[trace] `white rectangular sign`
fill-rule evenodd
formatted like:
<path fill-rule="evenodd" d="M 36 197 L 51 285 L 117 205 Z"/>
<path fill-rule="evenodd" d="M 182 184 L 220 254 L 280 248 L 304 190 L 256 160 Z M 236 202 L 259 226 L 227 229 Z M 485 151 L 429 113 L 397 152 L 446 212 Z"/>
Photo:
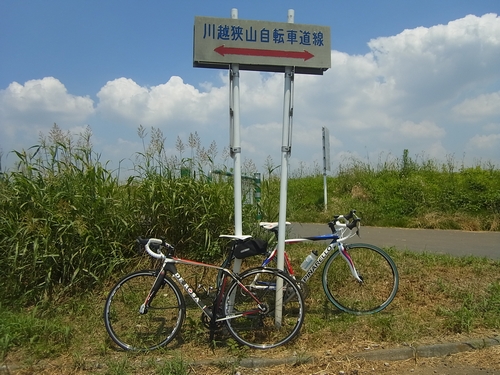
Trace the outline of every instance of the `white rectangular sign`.
<path fill-rule="evenodd" d="M 295 73 L 320 74 L 331 67 L 330 27 L 321 26 L 235 19 L 204 17 L 195 17 L 194 34 L 194 50 L 193 63 L 194 67 L 217 68 L 228 68 L 230 64 L 235 63 L 240 64 L 240 69 L 249 70 L 283 72 L 286 66 L 295 67 Z"/>

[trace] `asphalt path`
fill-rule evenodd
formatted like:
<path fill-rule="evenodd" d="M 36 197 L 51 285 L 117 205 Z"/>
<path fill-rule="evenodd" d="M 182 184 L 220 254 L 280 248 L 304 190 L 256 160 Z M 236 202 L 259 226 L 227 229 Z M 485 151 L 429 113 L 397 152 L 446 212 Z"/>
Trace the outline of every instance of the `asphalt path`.
<path fill-rule="evenodd" d="M 394 247 L 400 250 L 407 250 L 421 252 L 448 254 L 455 256 L 465 256 L 469 255 L 494 259 L 500 259 L 500 232 L 476 232 L 452 230 L 410 229 L 361 226 L 360 237 L 354 237 L 346 242 L 359 242 L 372 244 L 383 248 L 388 247 Z M 331 233 L 329 227 L 325 224 L 297 223 L 293 223 L 286 238 L 296 238 Z"/>

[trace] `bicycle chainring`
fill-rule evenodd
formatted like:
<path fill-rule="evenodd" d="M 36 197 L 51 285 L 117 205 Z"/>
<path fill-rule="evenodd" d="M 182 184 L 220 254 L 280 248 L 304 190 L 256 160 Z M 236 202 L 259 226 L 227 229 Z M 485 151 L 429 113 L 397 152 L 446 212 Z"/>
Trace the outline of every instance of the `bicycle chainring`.
<path fill-rule="evenodd" d="M 211 318 L 210 318 L 204 313 L 202 313 L 201 316 L 201 320 L 203 325 L 208 329 L 210 329 Z M 215 329 L 218 330 L 222 328 L 223 326 L 223 322 L 221 321 L 217 322 L 216 321 Z"/>
<path fill-rule="evenodd" d="M 304 300 L 309 296 L 309 288 L 307 284 L 301 280 L 297 280 L 297 285 L 299 289 L 301 292 L 302 296 Z"/>

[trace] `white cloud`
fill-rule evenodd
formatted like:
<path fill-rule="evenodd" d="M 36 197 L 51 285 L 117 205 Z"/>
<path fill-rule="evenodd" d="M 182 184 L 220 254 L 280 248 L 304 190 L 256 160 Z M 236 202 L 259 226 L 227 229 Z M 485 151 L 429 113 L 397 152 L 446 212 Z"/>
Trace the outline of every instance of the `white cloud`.
<path fill-rule="evenodd" d="M 423 138 L 433 138 L 438 139 L 444 137 L 446 133 L 444 129 L 440 128 L 432 122 L 428 121 L 424 121 L 418 124 L 411 121 L 405 121 L 398 129 L 398 135 L 408 139 Z M 400 137 L 399 141 L 403 140 Z"/>
<path fill-rule="evenodd" d="M 228 103 L 227 92 L 216 87 L 204 85 L 207 91 L 202 92 L 191 85 L 185 84 L 180 77 L 174 76 L 166 83 L 151 87 L 141 87 L 131 79 L 121 78 L 110 81 L 96 94 L 100 100 L 97 109 L 103 116 L 135 127 L 141 124 L 145 126 L 161 126 L 168 127 L 179 126 L 181 122 L 185 121 L 192 124 L 203 124 L 213 120 L 217 113 L 223 110 Z"/>
<path fill-rule="evenodd" d="M 78 122 L 83 121 L 94 112 L 93 101 L 88 97 L 75 96 L 68 93 L 66 88 L 59 80 L 52 77 L 46 77 L 39 80 L 31 80 L 22 85 L 16 82 L 11 83 L 5 90 L 0 90 L 0 106 L 5 117 L 26 121 L 31 121 L 33 116 L 45 115 L 54 118 L 61 118 L 65 121 L 71 120 Z"/>
<path fill-rule="evenodd" d="M 369 46 L 380 70 L 380 75 L 387 80 L 394 81 L 396 89 L 401 90 L 405 95 L 401 97 L 404 101 L 403 110 L 414 110 L 419 106 L 430 106 L 440 103 L 447 103 L 471 88 L 471 82 L 477 87 L 491 83 L 491 79 L 499 80 L 500 72 L 497 65 L 500 60 L 500 21 L 496 14 L 487 14 L 481 17 L 471 15 L 451 22 L 446 25 L 438 25 L 428 28 L 421 27 L 405 31 L 395 36 L 379 38 L 370 41 Z"/>
<path fill-rule="evenodd" d="M 476 135 L 472 137 L 466 145 L 465 149 L 468 154 L 473 156 L 472 162 L 476 164 L 479 162 L 486 162 L 490 163 L 492 162 L 498 167 L 500 164 L 500 133 L 490 134 Z"/>
<path fill-rule="evenodd" d="M 375 39 L 369 42 L 370 54 L 353 56 L 337 51 L 332 51 L 332 68 L 322 76 L 296 75 L 295 80 L 295 93 L 292 159 L 305 161 L 311 164 L 321 161 L 321 128 L 326 125 L 330 130 L 333 153 L 339 157 L 347 151 L 360 155 L 399 154 L 406 148 L 415 153 L 426 152 L 429 156 L 443 157 L 451 153 L 462 154 L 472 135 L 455 131 L 456 126 L 465 120 L 467 116 L 453 116 L 458 112 L 467 110 L 471 115 L 488 110 L 490 123 L 500 121 L 496 112 L 496 94 L 477 96 L 492 82 L 500 82 L 500 70 L 496 67 L 500 57 L 500 19 L 495 15 L 489 14 L 481 17 L 469 16 L 444 25 L 406 30 L 395 36 Z M 204 141 L 209 142 L 214 138 L 222 149 L 228 142 L 228 80 L 221 74 L 221 82 L 202 85 L 204 92 L 184 83 L 179 77 L 172 77 L 167 83 L 149 88 L 138 86 L 135 82 L 123 78 L 109 82 L 99 92 L 99 110 L 134 126 L 138 124 L 158 126 L 185 134 L 197 130 Z M 242 127 L 242 154 L 261 166 L 268 154 L 276 161 L 280 160 L 284 75 L 243 71 L 240 74 L 240 120 Z M 476 105 L 482 103 L 481 109 Z"/>
<path fill-rule="evenodd" d="M 406 148 L 415 153 L 423 152 L 433 157 L 442 158 L 449 154 L 462 154 L 466 150 L 473 157 L 481 154 L 483 150 L 467 148 L 467 143 L 477 129 L 485 130 L 488 124 L 500 122 L 497 94 L 480 94 L 500 85 L 500 18 L 493 14 L 488 14 L 481 17 L 471 15 L 444 25 L 406 30 L 396 36 L 373 39 L 369 44 L 371 52 L 363 56 L 353 56 L 332 50 L 332 68 L 322 77 L 296 77 L 297 98 L 296 121 L 297 127 L 313 124 L 317 127 L 328 126 L 332 135 L 339 139 L 344 149 L 360 155 L 372 155 L 378 153 L 399 153 Z M 459 127 L 473 116 L 480 120 L 476 127 Z M 499 163 L 500 155 L 487 154 Z M 300 86 L 302 81 L 306 82 L 306 88 Z M 454 109 L 458 101 L 463 103 Z M 465 116 L 463 111 L 467 111 L 470 117 Z M 462 111 L 457 118 L 457 111 Z"/>
<path fill-rule="evenodd" d="M 434 159 L 439 160 L 443 162 L 449 157 L 447 156 L 454 154 L 454 153 L 446 149 L 440 141 L 436 141 L 425 145 L 425 147 L 420 148 L 420 152 L 424 158 Z M 419 150 L 417 147 L 415 150 Z"/>
<path fill-rule="evenodd" d="M 473 150 L 477 148 L 482 149 L 494 151 L 500 156 L 500 134 L 490 134 L 488 135 L 476 135 L 468 142 L 467 146 L 469 150 Z"/>
<path fill-rule="evenodd" d="M 475 121 L 496 116 L 500 116 L 500 91 L 489 94 L 483 94 L 473 98 L 466 99 L 461 103 L 455 106 L 452 110 L 457 116 L 471 121 Z"/>
<path fill-rule="evenodd" d="M 81 128 L 94 112 L 93 101 L 87 96 L 76 96 L 68 93 L 66 87 L 58 79 L 51 77 L 40 79 L 28 81 L 23 85 L 13 81 L 5 90 L 0 90 L 0 133 L 3 146 L 9 149 L 26 148 L 32 146 L 38 138 L 39 132 L 47 132 L 54 122 L 65 126 Z"/>

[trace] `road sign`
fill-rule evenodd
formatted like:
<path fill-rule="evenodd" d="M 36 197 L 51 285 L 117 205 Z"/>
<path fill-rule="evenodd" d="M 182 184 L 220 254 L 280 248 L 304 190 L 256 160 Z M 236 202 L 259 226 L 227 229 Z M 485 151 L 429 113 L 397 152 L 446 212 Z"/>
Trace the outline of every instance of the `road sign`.
<path fill-rule="evenodd" d="M 284 72 L 287 65 L 295 68 L 295 73 L 320 74 L 331 67 L 331 54 L 330 27 L 321 26 L 235 19 L 204 17 L 195 17 L 194 34 L 194 46 L 193 67 L 228 69 L 230 64 L 239 64 L 240 69 L 277 72 Z"/>

